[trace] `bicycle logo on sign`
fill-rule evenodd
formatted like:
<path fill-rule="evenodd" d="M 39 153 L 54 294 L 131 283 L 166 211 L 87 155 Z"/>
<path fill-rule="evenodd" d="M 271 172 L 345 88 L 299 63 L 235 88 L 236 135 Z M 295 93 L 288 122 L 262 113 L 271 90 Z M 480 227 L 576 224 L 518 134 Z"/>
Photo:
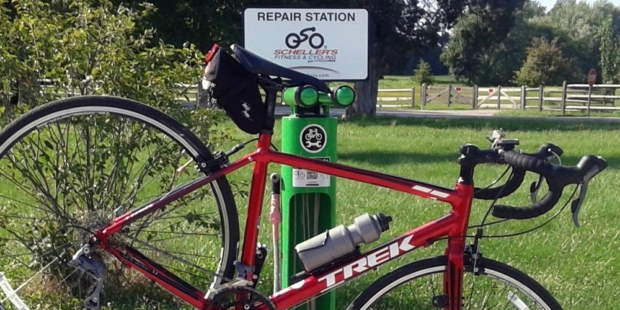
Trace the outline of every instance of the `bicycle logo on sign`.
<path fill-rule="evenodd" d="M 313 27 L 309 27 L 301 30 L 299 34 L 295 33 L 290 33 L 286 36 L 285 41 L 286 46 L 292 49 L 298 48 L 303 42 L 307 41 L 311 48 L 318 49 L 324 46 L 324 38 L 319 32 L 310 34 L 312 35 L 305 34 L 308 32 L 315 32 L 317 28 Z"/>
<path fill-rule="evenodd" d="M 295 169 L 294 170 L 294 177 L 297 179 L 303 179 L 307 176 L 306 175 L 303 170 Z"/>

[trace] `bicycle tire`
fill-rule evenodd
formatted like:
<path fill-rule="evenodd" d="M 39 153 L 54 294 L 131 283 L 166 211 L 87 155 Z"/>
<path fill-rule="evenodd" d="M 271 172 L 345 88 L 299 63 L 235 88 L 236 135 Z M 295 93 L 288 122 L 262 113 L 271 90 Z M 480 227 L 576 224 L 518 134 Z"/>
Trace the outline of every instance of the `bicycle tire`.
<path fill-rule="evenodd" d="M 436 274 L 440 276 L 445 270 L 448 262 L 445 255 L 413 262 L 412 262 L 386 274 L 374 282 L 355 298 L 353 302 L 349 305 L 348 310 L 374 309 L 439 309 L 433 308 L 432 299 L 424 300 L 422 304 L 416 303 L 407 298 L 416 293 L 412 290 L 407 290 L 408 296 L 402 297 L 398 301 L 406 303 L 405 308 L 401 306 L 392 307 L 383 305 L 374 306 L 375 302 L 396 289 L 417 279 Z M 508 284 L 519 291 L 517 295 L 521 301 L 520 297 L 527 297 L 535 300 L 540 309 L 561 310 L 562 308 L 552 295 L 540 284 L 524 273 L 503 263 L 483 257 L 478 263 L 479 276 L 472 276 L 476 279 L 481 276 Z M 492 304 L 488 307 L 488 296 L 484 296 L 487 298 L 483 305 L 484 309 L 494 309 Z M 499 309 L 506 309 L 505 305 L 509 303 L 508 296 L 503 296 L 504 307 Z M 440 294 L 442 282 L 439 278 L 439 293 L 436 289 L 433 294 Z M 466 275 L 472 275 L 471 268 L 466 268 Z M 463 309 L 477 309 L 479 308 L 464 305 Z M 467 293 L 467 287 L 463 283 L 463 294 Z M 420 284 L 419 288 L 426 288 L 429 286 Z M 470 297 L 464 296 L 464 303 Z M 536 309 L 531 307 L 522 309 Z M 414 296 L 414 300 L 419 299 Z"/>
<path fill-rule="evenodd" d="M 125 142 L 147 147 L 147 153 L 133 152 L 134 159 L 145 162 L 141 165 L 123 167 L 121 158 L 123 150 L 119 150 L 113 166 L 94 167 L 85 165 L 94 178 L 107 177 L 106 185 L 111 184 L 112 172 L 107 175 L 95 175 L 99 169 L 115 169 L 114 176 L 125 174 L 130 175 L 135 172 L 135 179 L 125 178 L 134 189 L 124 189 L 122 185 L 109 185 L 122 194 L 127 193 L 128 197 L 110 198 L 111 203 L 91 208 L 94 200 L 108 202 L 107 197 L 83 198 L 82 205 L 88 205 L 88 210 L 77 210 L 79 200 L 72 201 L 71 208 L 67 192 L 55 196 L 56 201 L 49 204 L 66 204 L 63 209 L 57 208 L 58 213 L 52 214 L 46 206 L 48 197 L 37 200 L 38 193 L 24 193 L 23 203 L 34 201 L 28 212 L 14 205 L 14 211 L 0 208 L 0 245 L 13 243 L 0 252 L 0 270 L 8 268 L 10 259 L 23 255 L 22 260 L 41 260 L 40 266 L 44 262 L 57 262 L 65 255 L 65 245 L 57 246 L 56 241 L 63 238 L 56 235 L 47 239 L 49 252 L 36 251 L 25 245 L 22 254 L 6 255 L 10 249 L 18 252 L 19 243 L 30 239 L 9 238 L 15 233 L 5 219 L 19 220 L 22 212 L 45 213 L 44 222 L 54 219 L 60 222 L 55 230 L 67 235 L 80 236 L 76 224 L 84 235 L 84 228 L 93 229 L 107 225 L 102 215 L 107 215 L 109 205 L 120 208 L 127 204 L 129 208 L 114 209 L 112 217 L 144 204 L 152 199 L 153 193 L 139 194 L 142 189 L 166 188 L 169 192 L 191 183 L 209 173 L 220 169 L 216 167 L 208 172 L 191 167 L 187 170 L 167 170 L 177 163 L 204 163 L 214 158 L 209 149 L 188 129 L 171 117 L 156 109 L 139 102 L 123 98 L 107 96 L 83 96 L 58 100 L 45 104 L 30 111 L 15 120 L 0 132 L 0 163 L 19 164 L 23 161 L 29 161 L 28 147 L 40 143 L 34 149 L 37 156 L 28 164 L 23 167 L 14 167 L 15 170 L 31 167 L 39 169 L 41 163 L 37 164 L 41 155 L 49 157 L 58 154 L 57 162 L 68 167 L 62 160 L 81 158 L 81 138 L 93 143 L 83 142 L 85 151 L 93 152 L 92 156 L 85 153 L 84 158 L 97 158 L 94 154 L 99 148 L 96 143 L 112 143 L 120 138 L 120 145 Z M 144 217 L 121 233 L 127 244 L 142 251 L 157 253 L 156 257 L 146 256 L 173 272 L 184 272 L 183 276 L 211 287 L 222 284 L 233 278 L 235 270 L 233 262 L 236 257 L 236 247 L 239 241 L 239 223 L 234 197 L 228 180 L 223 176 L 189 195 L 185 200 L 180 199 L 160 210 Z M 12 181 L 19 190 L 29 189 L 40 190 L 30 177 L 0 172 L 0 176 Z M 105 120 L 112 126 L 119 125 L 114 138 L 98 140 L 90 138 Z M 20 277 L 24 267 L 20 266 L 21 270 L 13 275 L 3 272 L 9 281 L 16 281 Z M 184 249 L 183 244 L 190 242 L 203 242 L 199 249 Z M 122 267 L 111 264 L 124 280 L 131 278 Z M 50 178 L 49 182 L 57 188 L 63 186 L 60 178 Z M 95 258 L 108 263 L 106 253 L 94 253 Z M 68 268 L 65 266 L 45 271 L 50 274 Z M 150 169 L 160 167 L 165 171 L 159 174 L 151 173 Z M 8 200 L 7 194 L 0 191 L 0 201 Z M 31 186 L 18 184 L 19 180 L 35 184 Z M 197 275 L 201 270 L 210 270 L 211 274 Z M 214 253 L 211 261 L 206 254 L 201 257 L 200 253 Z M 73 279 L 70 274 L 58 286 Z M 58 295 L 62 302 L 67 302 L 67 296 Z M 172 250 L 156 248 L 163 245 L 170 246 Z M 145 287 L 152 284 L 144 282 L 135 281 Z M 115 285 L 106 282 L 106 290 Z M 215 203 L 207 204 L 206 199 L 213 199 Z M 96 227 L 85 227 L 83 221 Z M 73 215 L 82 215 L 79 219 L 69 217 Z M 30 233 L 31 238 L 38 237 L 37 233 Z M 83 295 L 85 292 L 75 293 L 68 289 L 74 295 Z M 53 251 L 53 257 L 43 257 Z M 31 135 L 39 134 L 37 141 Z M 172 268 L 160 261 L 176 266 Z M 41 176 L 48 176 L 42 169 Z M 63 133 L 68 136 L 57 139 Z M 75 141 L 73 148 L 67 145 Z M 157 196 L 167 192 L 155 192 Z M 191 233 L 185 232 L 189 228 L 193 229 Z M 111 272 L 108 268 L 107 282 Z M 204 266 L 213 266 L 213 271 Z M 155 291 L 149 297 L 160 293 Z M 138 205 L 139 200 L 147 201 Z M 81 277 L 78 282 L 83 286 Z M 49 146 L 52 152 L 45 150 Z M 143 180 L 152 177 L 149 182 Z M 213 211 L 206 210 L 213 206 Z M 177 186 L 174 182 L 183 183 Z M 60 173 L 58 169 L 53 173 Z"/>

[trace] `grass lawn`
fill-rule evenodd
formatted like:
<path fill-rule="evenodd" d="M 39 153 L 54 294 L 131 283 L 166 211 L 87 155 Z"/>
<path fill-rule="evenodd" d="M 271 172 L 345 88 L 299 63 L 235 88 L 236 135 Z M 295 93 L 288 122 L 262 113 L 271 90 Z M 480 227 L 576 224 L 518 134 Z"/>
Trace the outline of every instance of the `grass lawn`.
<path fill-rule="evenodd" d="M 448 187 L 453 187 L 460 169 L 456 162 L 459 146 L 469 142 L 488 148 L 488 141 L 484 138 L 495 128 L 503 128 L 510 138 L 520 138 L 522 150 L 533 152 L 544 142 L 554 142 L 564 149 L 563 164 L 575 165 L 584 154 L 592 153 L 606 157 L 610 167 L 593 181 L 581 214 L 581 228 L 577 229 L 573 226 L 569 211 L 565 210 L 552 222 L 531 233 L 510 238 L 492 238 L 483 240 L 480 245 L 484 256 L 507 263 L 527 273 L 549 290 L 566 309 L 611 309 L 620 296 L 618 274 L 620 254 L 619 228 L 620 210 L 616 209 L 615 197 L 620 176 L 620 150 L 616 145 L 620 137 L 620 125 L 597 122 L 568 123 L 564 122 L 553 123 L 547 120 L 450 120 L 387 118 L 372 117 L 339 121 L 338 134 L 329 138 L 338 140 L 338 162 Z M 390 230 L 383 234 L 380 241 L 361 247 L 366 250 L 416 227 L 446 214 L 449 210 L 447 205 L 393 191 L 339 178 L 337 182 L 336 207 L 336 224 L 351 224 L 354 218 L 366 212 L 373 214 L 380 212 L 393 217 Z M 363 277 L 358 280 L 336 290 L 337 309 L 344 309 L 352 299 L 381 275 L 405 263 L 443 253 L 445 242 L 441 241 L 428 248 L 420 249 Z M 527 230 L 546 221 L 568 201 L 568 194 L 551 213 L 532 220 L 503 222 L 485 229 L 485 234 L 498 236 Z M 198 236 L 173 244 L 180 250 L 191 249 L 200 260 L 211 261 L 205 253 L 218 248 L 205 243 Z M 497 178 L 505 170 L 497 166 L 480 166 L 476 172 L 476 186 L 483 187 Z M 271 244 L 271 229 L 268 217 L 269 187 L 265 191 L 264 210 L 260 224 L 260 243 Z M 266 294 L 272 293 L 274 252 L 270 252 L 258 288 Z M 515 205 L 530 205 L 528 185 L 536 178 L 531 174 L 520 191 L 500 203 Z M 241 132 L 228 120 L 220 125 L 222 130 L 232 135 L 235 139 L 222 146 L 225 151 L 238 142 L 253 138 Z M 252 171 L 249 165 L 229 175 L 229 180 L 247 190 Z M 474 205 L 471 223 L 478 224 L 489 207 L 488 202 L 478 202 Z M 236 199 L 243 233 L 247 200 L 247 196 L 237 194 Z M 201 200 L 197 199 L 188 205 L 182 204 L 178 212 L 202 211 Z M 280 148 L 282 139 L 281 121 L 277 119 L 273 144 Z M 197 284 L 203 274 L 194 270 L 180 270 L 193 273 L 188 282 Z M 182 231 L 196 234 L 203 231 L 203 227 L 183 226 Z M 251 143 L 232 159 L 251 151 L 255 144 Z M 150 153 L 140 154 L 144 157 L 163 152 L 161 148 L 153 148 Z M 15 191 L 5 195 L 20 196 L 19 188 L 7 182 Z M 268 173 L 279 172 L 282 167 L 271 165 Z M 157 193 L 148 192 L 148 197 L 155 197 Z M 136 307 L 125 304 L 123 310 Z M 179 309 L 161 306 L 157 309 Z M 9 206 L 2 203 L 0 211 Z M 156 191 L 158 184 L 151 184 Z M 137 309 L 150 308 L 145 305 Z"/>
<path fill-rule="evenodd" d="M 566 151 L 562 159 L 564 164 L 575 165 L 583 154 L 592 153 L 604 156 L 608 161 L 610 167 L 593 181 L 581 214 L 581 228 L 574 228 L 569 211 L 565 210 L 554 221 L 531 233 L 511 238 L 487 239 L 480 242 L 485 256 L 508 263 L 530 275 L 548 289 L 566 309 L 611 309 L 620 295 L 617 288 L 620 283 L 616 276 L 620 267 L 620 246 L 618 225 L 620 213 L 616 208 L 615 198 L 620 177 L 620 150 L 615 146 L 620 136 L 620 125 L 613 124 L 581 123 L 554 123 L 547 121 L 483 121 L 371 118 L 340 122 L 338 129 L 338 162 L 450 187 L 455 183 L 459 168 L 455 162 L 459 146 L 470 141 L 482 147 L 488 146 L 485 136 L 494 128 L 502 127 L 511 138 L 520 138 L 523 150 L 535 151 L 542 142 L 554 142 Z M 349 225 L 355 217 L 366 212 L 382 212 L 395 218 L 390 230 L 383 234 L 381 240 L 386 241 L 408 230 L 445 214 L 448 208 L 435 202 L 339 178 L 337 182 L 336 223 Z M 380 275 L 404 263 L 442 253 L 445 243 L 440 242 L 427 249 L 421 249 L 362 278 L 337 290 L 337 309 L 342 309 L 359 293 Z M 517 232 L 531 228 L 549 218 L 553 214 L 548 214 L 538 219 L 506 222 L 488 228 L 485 233 L 495 235 Z M 477 169 L 476 179 L 478 187 L 490 184 L 503 170 L 498 167 L 484 166 Z M 535 179 L 531 175 L 518 192 L 502 202 L 515 205 L 529 204 L 527 185 Z M 269 260 L 259 288 L 270 293 L 272 280 L 271 271 L 273 261 Z M 471 223 L 478 223 L 488 207 L 487 202 L 475 202 Z M 270 227 L 265 213 L 262 223 L 262 242 L 270 243 Z M 232 180 L 247 180 L 252 172 L 247 168 L 230 176 Z M 239 211 L 243 214 L 246 201 L 238 198 Z M 279 120 L 274 143 L 280 145 Z M 269 172 L 279 172 L 279 167 L 273 166 Z M 558 205 L 551 213 L 559 210 L 562 205 Z M 238 139 L 246 138 L 239 132 Z"/>

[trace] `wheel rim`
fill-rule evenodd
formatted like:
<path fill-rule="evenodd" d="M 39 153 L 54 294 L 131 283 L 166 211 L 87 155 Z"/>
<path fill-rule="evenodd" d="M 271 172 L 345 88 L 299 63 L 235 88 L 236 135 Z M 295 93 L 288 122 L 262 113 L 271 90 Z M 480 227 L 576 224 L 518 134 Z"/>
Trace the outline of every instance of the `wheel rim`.
<path fill-rule="evenodd" d="M 83 309 L 83 299 L 94 280 L 80 270 L 67 267 L 66 263 L 94 230 L 105 225 L 115 217 L 144 204 L 165 193 L 203 177 L 196 169 L 193 159 L 199 152 L 176 132 L 150 117 L 129 110 L 109 107 L 94 106 L 72 108 L 48 114 L 19 129 L 0 146 L 0 166 L 7 167 L 0 172 L 0 270 L 10 285 L 30 308 L 49 309 Z M 224 203 L 218 183 L 213 183 L 132 224 L 111 241 L 131 245 L 148 257 L 194 285 L 207 288 L 213 281 L 213 271 L 221 274 L 222 258 L 231 251 L 226 240 L 230 231 L 226 212 L 219 213 L 218 206 Z M 96 249 L 90 256 L 107 267 L 105 279 L 106 301 L 114 309 L 126 307 L 133 309 L 139 304 L 180 306 L 176 301 L 134 271 L 128 270 L 108 254 Z M 15 308 L 6 294 L 0 291 L 0 300 L 7 309 Z"/>
<path fill-rule="evenodd" d="M 487 268 L 480 271 L 480 275 L 476 276 L 469 272 L 464 273 L 463 284 L 463 310 L 500 309 L 522 310 L 531 309 L 550 309 L 541 298 L 535 294 L 527 287 L 511 277 L 491 269 Z M 444 266 L 435 266 L 414 272 L 400 278 L 396 281 L 391 282 L 374 295 L 361 309 L 411 309 L 416 310 L 429 309 L 444 309 L 433 305 L 433 297 L 442 295 L 443 273 L 447 268 Z"/>

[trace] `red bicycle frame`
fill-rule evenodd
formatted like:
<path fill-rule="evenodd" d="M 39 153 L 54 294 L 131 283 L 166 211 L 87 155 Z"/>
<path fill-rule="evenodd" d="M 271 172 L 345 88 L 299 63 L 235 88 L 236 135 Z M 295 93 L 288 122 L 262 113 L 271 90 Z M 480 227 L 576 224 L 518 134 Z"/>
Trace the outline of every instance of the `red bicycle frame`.
<path fill-rule="evenodd" d="M 441 237 L 448 237 L 447 250 L 448 264 L 444 277 L 444 294 L 449 303 L 447 309 L 453 310 L 461 309 L 465 238 L 473 196 L 473 185 L 469 178 L 473 172 L 473 167 L 463 169 L 454 190 L 403 178 L 329 162 L 281 153 L 270 149 L 271 134 L 260 134 L 257 150 L 243 157 L 219 171 L 181 188 L 136 210 L 131 211 L 117 218 L 107 227 L 98 231 L 95 235 L 99 241 L 101 247 L 117 257 L 127 265 L 134 268 L 172 293 L 199 309 L 205 309 L 208 302 L 205 298 L 205 293 L 195 288 L 128 246 L 121 250 L 107 242 L 108 238 L 133 222 L 159 209 L 190 192 L 242 167 L 254 163 L 253 173 L 245 231 L 240 263 L 246 266 L 254 266 L 258 234 L 258 228 L 267 177 L 267 168 L 270 163 L 281 164 L 383 187 L 447 203 L 452 206 L 451 213 L 407 232 L 397 238 L 360 255 L 342 262 L 330 269 L 307 277 L 272 295 L 271 299 L 278 309 L 286 309 L 302 303 L 308 299 L 329 291 L 360 275 L 419 247 L 428 246 Z M 246 280 L 252 280 L 252 274 L 245 274 Z"/>

